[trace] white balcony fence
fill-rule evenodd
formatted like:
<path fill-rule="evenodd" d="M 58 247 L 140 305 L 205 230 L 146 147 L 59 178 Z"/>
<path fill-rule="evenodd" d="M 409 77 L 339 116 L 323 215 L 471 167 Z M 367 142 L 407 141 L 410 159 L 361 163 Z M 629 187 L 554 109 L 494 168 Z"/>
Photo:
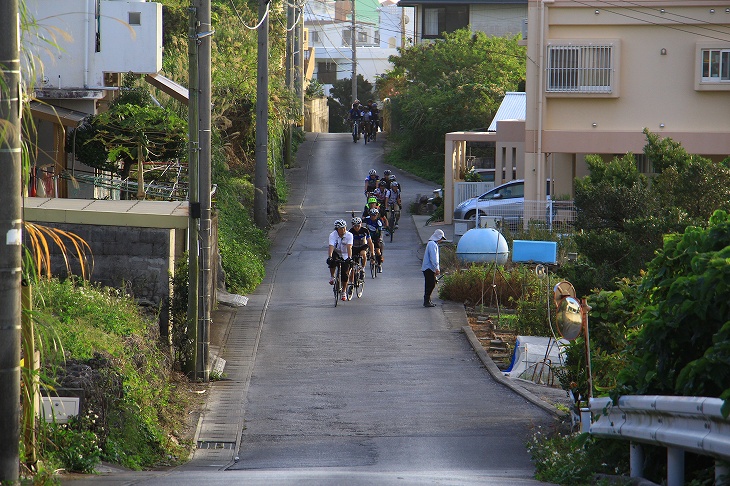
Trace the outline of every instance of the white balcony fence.
<path fill-rule="evenodd" d="M 718 398 L 666 396 L 621 396 L 616 406 L 610 398 L 595 398 L 590 400 L 590 410 L 593 416 L 590 433 L 599 437 L 630 440 L 631 477 L 643 478 L 644 455 L 642 443 L 667 447 L 667 486 L 679 486 L 684 484 L 684 456 L 685 451 L 714 458 L 716 484 L 728 484 L 730 480 L 730 469 L 717 461 L 730 461 L 730 418 L 722 417 L 721 408 L 724 402 Z"/>
<path fill-rule="evenodd" d="M 494 182 L 454 182 L 454 208 L 460 203 L 466 200 L 480 195 L 495 187 Z"/>

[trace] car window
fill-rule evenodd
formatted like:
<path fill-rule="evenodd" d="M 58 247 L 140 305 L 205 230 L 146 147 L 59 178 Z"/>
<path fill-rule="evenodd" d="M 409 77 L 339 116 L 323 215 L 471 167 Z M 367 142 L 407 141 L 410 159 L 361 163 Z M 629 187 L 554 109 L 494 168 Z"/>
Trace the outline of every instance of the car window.
<path fill-rule="evenodd" d="M 501 193 L 503 199 L 507 199 L 518 198 L 524 197 L 524 183 L 519 183 L 505 187 L 499 190 L 499 193 Z"/>

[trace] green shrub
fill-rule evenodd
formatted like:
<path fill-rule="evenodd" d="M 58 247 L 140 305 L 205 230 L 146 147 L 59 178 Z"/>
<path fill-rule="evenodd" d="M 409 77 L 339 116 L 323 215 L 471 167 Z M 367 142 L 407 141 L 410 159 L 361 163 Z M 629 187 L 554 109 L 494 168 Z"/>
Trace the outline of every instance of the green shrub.
<path fill-rule="evenodd" d="M 94 472 L 94 467 L 101 462 L 101 455 L 102 451 L 99 445 L 97 435 L 83 426 L 82 421 L 72 417 L 68 423 L 41 423 L 41 429 L 42 445 L 49 460 L 58 463 L 69 472 L 90 473 Z"/>
<path fill-rule="evenodd" d="M 628 462 L 629 447 L 626 442 L 617 440 L 599 439 L 592 437 L 588 434 L 573 433 L 564 435 L 559 433 L 546 434 L 539 427 L 527 446 L 536 468 L 535 478 L 541 481 L 563 485 L 578 486 L 597 484 L 596 474 L 620 475 L 629 473 Z"/>

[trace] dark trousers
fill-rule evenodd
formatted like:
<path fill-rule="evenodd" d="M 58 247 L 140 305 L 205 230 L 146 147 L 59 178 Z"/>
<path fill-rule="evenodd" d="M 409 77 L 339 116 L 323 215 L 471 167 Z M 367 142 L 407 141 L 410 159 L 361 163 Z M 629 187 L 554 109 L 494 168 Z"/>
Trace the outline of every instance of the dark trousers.
<path fill-rule="evenodd" d="M 436 283 L 436 276 L 433 270 L 428 269 L 423 271 L 424 276 L 425 280 L 424 297 L 424 304 L 430 301 L 432 291 L 434 290 Z"/>

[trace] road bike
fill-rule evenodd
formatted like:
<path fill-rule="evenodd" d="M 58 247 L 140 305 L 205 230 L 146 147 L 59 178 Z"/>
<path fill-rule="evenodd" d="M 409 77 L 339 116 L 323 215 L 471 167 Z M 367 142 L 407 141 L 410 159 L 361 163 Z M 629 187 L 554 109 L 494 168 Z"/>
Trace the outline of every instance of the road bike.
<path fill-rule="evenodd" d="M 355 120 L 353 120 L 352 132 L 353 142 L 357 142 L 359 138 L 360 134 L 360 131 L 359 122 L 356 118 Z"/>
<path fill-rule="evenodd" d="M 378 273 L 381 273 L 381 266 L 376 261 L 376 256 L 371 254 L 369 260 L 370 264 L 370 268 L 371 278 L 375 279 L 376 278 L 377 278 Z"/>
<path fill-rule="evenodd" d="M 358 298 L 362 297 L 365 283 L 364 280 L 364 273 L 362 260 L 362 256 L 358 255 L 354 260 L 353 271 L 353 275 L 350 282 L 348 284 L 346 293 L 348 300 L 352 299 L 353 294 L 357 295 Z"/>
<path fill-rule="evenodd" d="M 335 271 L 334 282 L 333 281 L 334 304 L 336 308 L 341 298 L 342 292 L 341 286 L 340 265 L 338 261 Z"/>
<path fill-rule="evenodd" d="M 390 237 L 390 241 L 393 242 L 393 235 L 397 227 L 401 214 L 400 206 L 392 202 L 389 206 L 389 216 L 388 220 Z"/>

